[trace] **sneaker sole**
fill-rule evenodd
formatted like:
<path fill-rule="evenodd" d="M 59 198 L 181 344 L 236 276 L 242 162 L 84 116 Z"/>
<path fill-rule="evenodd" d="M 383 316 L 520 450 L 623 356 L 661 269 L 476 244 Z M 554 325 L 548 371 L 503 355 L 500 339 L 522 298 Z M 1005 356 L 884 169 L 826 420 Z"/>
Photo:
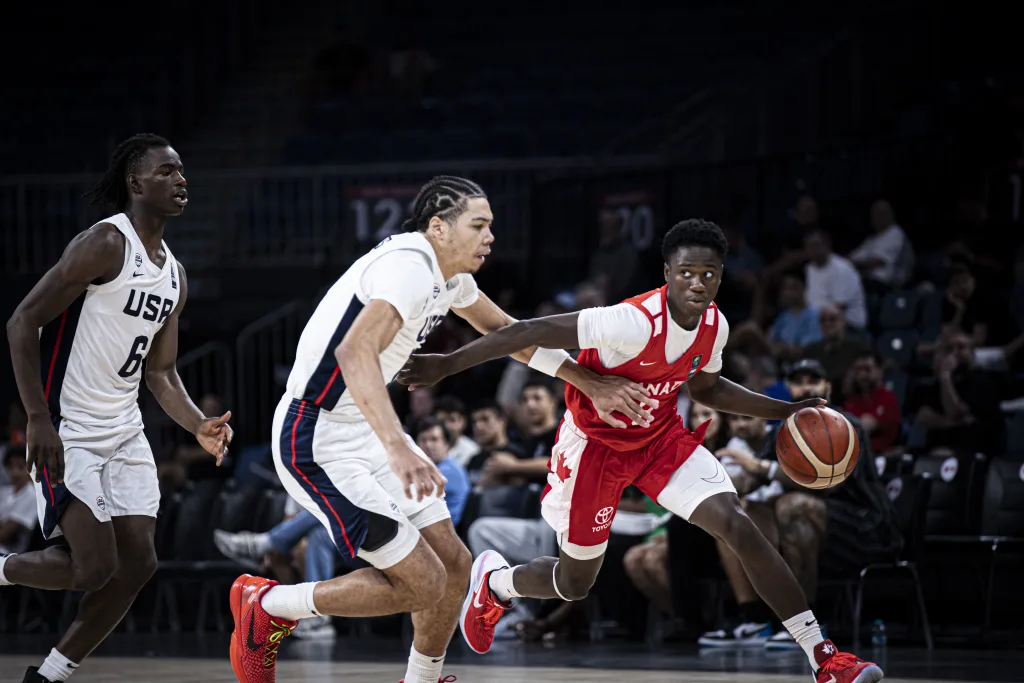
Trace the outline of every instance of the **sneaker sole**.
<path fill-rule="evenodd" d="M 465 625 L 466 616 L 473 603 L 473 599 L 479 588 L 479 583 L 482 579 L 482 575 L 485 573 L 486 560 L 493 555 L 501 556 L 496 551 L 488 550 L 482 553 L 474 562 L 471 572 L 471 579 L 470 588 L 463 604 L 459 622 L 460 630 L 466 643 L 472 650 L 478 654 L 485 654 L 491 648 L 480 650 L 475 647 L 468 637 Z"/>
<path fill-rule="evenodd" d="M 876 665 L 872 664 L 864 669 L 851 683 L 876 683 L 884 677 L 883 671 Z"/>
<path fill-rule="evenodd" d="M 232 585 L 229 600 L 234 626 L 230 642 L 230 659 L 233 672 L 240 683 L 247 683 L 241 661 L 240 647 L 237 642 L 241 631 L 242 613 L 242 596 L 246 584 L 252 577 L 246 574 L 239 577 Z"/>

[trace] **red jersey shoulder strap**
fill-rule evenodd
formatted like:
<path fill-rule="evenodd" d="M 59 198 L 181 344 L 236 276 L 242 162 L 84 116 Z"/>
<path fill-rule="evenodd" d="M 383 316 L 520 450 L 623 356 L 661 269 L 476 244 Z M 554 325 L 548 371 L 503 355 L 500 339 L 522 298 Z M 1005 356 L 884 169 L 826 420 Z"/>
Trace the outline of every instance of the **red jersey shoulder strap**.
<path fill-rule="evenodd" d="M 622 303 L 629 303 L 642 312 L 648 319 L 652 326 L 652 339 L 664 334 L 666 329 L 665 318 L 667 309 L 666 302 L 667 285 L 627 299 Z"/>

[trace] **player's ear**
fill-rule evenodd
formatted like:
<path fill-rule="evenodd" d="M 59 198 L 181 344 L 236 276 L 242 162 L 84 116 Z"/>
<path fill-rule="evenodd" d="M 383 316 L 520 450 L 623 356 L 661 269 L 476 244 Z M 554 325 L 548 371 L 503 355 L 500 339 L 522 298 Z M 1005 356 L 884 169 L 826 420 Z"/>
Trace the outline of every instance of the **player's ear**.
<path fill-rule="evenodd" d="M 429 220 L 426 232 L 431 233 L 434 237 L 439 239 L 443 237 L 446 224 L 439 216 L 435 215 Z"/>
<path fill-rule="evenodd" d="M 141 184 L 137 176 L 133 174 L 129 174 L 127 177 L 127 183 L 129 191 L 134 194 L 142 194 Z"/>
<path fill-rule="evenodd" d="M 669 281 L 670 269 L 669 263 L 665 263 L 663 268 L 664 272 L 664 278 L 666 283 Z"/>

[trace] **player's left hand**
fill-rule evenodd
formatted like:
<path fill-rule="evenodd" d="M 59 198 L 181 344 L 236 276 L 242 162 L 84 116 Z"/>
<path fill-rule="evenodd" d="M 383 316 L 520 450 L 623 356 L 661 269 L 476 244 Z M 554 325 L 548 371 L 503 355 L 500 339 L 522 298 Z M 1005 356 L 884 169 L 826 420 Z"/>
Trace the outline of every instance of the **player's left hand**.
<path fill-rule="evenodd" d="M 447 356 L 443 354 L 413 354 L 405 365 L 399 372 L 395 379 L 400 383 L 408 386 L 410 391 L 418 387 L 431 386 L 448 376 L 447 367 Z"/>
<path fill-rule="evenodd" d="M 625 428 L 629 425 L 613 416 L 614 411 L 624 415 L 634 424 L 644 427 L 649 427 L 653 418 L 652 411 L 659 406 L 658 400 L 650 397 L 642 385 L 622 377 L 613 375 L 596 375 L 581 389 L 591 400 L 600 418 L 614 428 Z"/>
<path fill-rule="evenodd" d="M 805 408 L 814 408 L 826 405 L 827 401 L 822 398 L 810 398 L 799 401 L 790 403 L 790 415 L 794 414 Z"/>
<path fill-rule="evenodd" d="M 214 418 L 207 418 L 201 421 L 195 435 L 199 443 L 207 452 L 216 457 L 216 465 L 220 466 L 228 451 L 228 446 L 233 438 L 233 431 L 228 422 L 232 416 L 229 410 L 224 415 Z"/>

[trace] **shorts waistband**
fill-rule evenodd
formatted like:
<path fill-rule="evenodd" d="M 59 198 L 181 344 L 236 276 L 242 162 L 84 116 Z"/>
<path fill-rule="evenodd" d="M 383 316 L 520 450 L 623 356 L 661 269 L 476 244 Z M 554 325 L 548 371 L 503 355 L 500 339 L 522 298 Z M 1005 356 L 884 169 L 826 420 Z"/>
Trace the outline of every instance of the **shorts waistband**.
<path fill-rule="evenodd" d="M 365 423 L 365 419 L 361 416 L 351 416 L 332 414 L 331 412 L 324 410 L 312 402 L 301 399 L 292 398 L 287 409 L 287 414 L 294 417 L 299 415 L 301 409 L 301 419 L 322 419 L 334 422 L 346 424 L 354 424 Z"/>

